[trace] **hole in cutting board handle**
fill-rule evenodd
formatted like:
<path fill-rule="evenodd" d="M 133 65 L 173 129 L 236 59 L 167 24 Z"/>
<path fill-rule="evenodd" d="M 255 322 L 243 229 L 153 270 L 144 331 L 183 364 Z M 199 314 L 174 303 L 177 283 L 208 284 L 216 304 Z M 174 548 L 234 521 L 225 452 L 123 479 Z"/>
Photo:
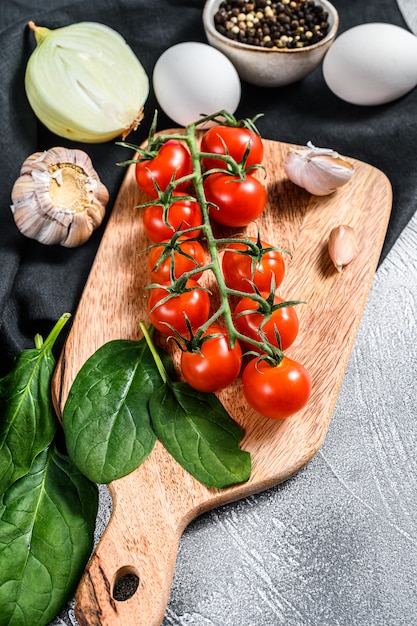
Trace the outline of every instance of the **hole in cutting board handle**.
<path fill-rule="evenodd" d="M 133 597 L 137 590 L 139 585 L 140 579 L 133 567 L 124 567 L 119 569 L 115 576 L 112 595 L 116 601 L 126 601 Z"/>

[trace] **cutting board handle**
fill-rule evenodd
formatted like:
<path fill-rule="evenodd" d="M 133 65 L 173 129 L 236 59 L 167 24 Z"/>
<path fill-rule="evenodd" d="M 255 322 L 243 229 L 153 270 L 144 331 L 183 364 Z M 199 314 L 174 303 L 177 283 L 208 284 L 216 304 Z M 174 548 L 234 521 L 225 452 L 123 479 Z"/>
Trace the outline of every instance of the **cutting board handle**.
<path fill-rule="evenodd" d="M 82 577 L 76 594 L 75 613 L 80 626 L 126 626 L 130 624 L 137 626 L 157 626 L 162 622 L 168 602 L 173 577 L 180 538 L 185 527 L 198 512 L 193 513 L 186 498 L 179 502 L 176 496 L 176 484 L 170 489 L 157 477 L 157 466 L 160 461 L 149 460 L 137 471 L 136 480 L 122 479 L 108 485 L 113 501 L 113 511 L 108 525 Z"/>

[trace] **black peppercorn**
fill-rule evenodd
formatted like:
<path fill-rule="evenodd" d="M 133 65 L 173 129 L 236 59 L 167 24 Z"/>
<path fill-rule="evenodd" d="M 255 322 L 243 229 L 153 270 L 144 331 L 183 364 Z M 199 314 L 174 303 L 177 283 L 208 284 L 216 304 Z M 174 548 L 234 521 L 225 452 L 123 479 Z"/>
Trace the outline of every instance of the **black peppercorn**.
<path fill-rule="evenodd" d="M 217 31 L 221 34 L 233 40 L 252 45 L 275 49 L 287 48 L 291 49 L 309 46 L 318 42 L 326 36 L 329 29 L 328 14 L 319 3 L 315 4 L 314 0 L 283 0 L 279 2 L 268 0 L 224 0 L 220 3 L 219 8 L 214 17 L 214 24 Z"/>

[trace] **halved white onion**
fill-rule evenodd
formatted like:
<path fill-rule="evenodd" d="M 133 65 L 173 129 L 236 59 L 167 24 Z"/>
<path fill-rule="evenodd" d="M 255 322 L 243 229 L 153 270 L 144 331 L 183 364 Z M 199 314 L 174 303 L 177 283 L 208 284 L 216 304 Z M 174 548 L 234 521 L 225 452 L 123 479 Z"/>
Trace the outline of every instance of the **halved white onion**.
<path fill-rule="evenodd" d="M 143 116 L 143 106 L 149 94 L 149 79 L 139 60 L 121 35 L 106 25 L 94 22 L 81 22 L 53 30 L 37 26 L 30 21 L 29 26 L 34 30 L 37 46 L 31 55 L 27 64 L 25 79 L 25 88 L 30 105 L 41 122 L 56 135 L 76 141 L 95 143 L 105 142 L 120 136 L 124 137 L 138 126 Z"/>

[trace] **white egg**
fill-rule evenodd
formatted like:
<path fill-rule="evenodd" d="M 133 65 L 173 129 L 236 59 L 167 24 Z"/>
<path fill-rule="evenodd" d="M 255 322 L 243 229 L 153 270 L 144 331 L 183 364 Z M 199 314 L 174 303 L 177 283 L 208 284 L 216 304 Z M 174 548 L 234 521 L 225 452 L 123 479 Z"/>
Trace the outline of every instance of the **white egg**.
<path fill-rule="evenodd" d="M 160 106 L 167 116 L 180 125 L 185 126 L 198 120 L 202 114 L 208 115 L 224 109 L 233 114 L 236 110 L 240 101 L 241 93 L 241 84 L 237 71 L 229 59 L 222 53 L 208 44 L 196 42 L 185 42 L 173 46 L 166 50 L 158 59 L 153 72 L 153 86 L 156 98 Z"/>
<path fill-rule="evenodd" d="M 385 23 L 366 23 L 352 28 L 339 35 L 323 60 L 323 76 L 329 88 L 335 95 L 348 102 L 359 105 L 378 105 L 390 102 L 403 96 L 417 85 L 417 37 L 407 30 L 396 25 Z"/>

